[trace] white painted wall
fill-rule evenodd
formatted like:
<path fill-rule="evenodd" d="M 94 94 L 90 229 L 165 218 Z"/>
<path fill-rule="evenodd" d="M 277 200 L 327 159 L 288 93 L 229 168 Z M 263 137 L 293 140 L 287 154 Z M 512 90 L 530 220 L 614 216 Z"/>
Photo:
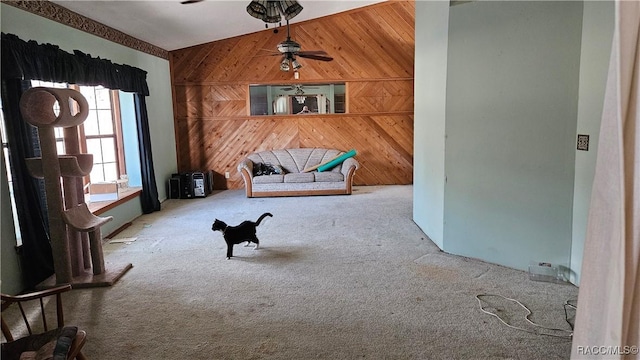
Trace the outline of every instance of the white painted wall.
<path fill-rule="evenodd" d="M 579 285 L 586 231 L 593 179 L 595 170 L 597 147 L 603 106 L 614 24 L 614 1 L 585 1 L 584 6 L 584 14 L 583 19 L 579 93 L 577 127 L 577 134 L 583 134 L 590 135 L 589 151 L 576 151 L 573 209 L 572 239 L 570 273 L 570 279 L 574 284 Z"/>
<path fill-rule="evenodd" d="M 414 179 L 413 219 L 433 242 L 442 248 L 444 239 L 445 137 L 448 35 L 449 18 L 449 1 L 416 1 L 416 37 L 414 91 Z"/>
<path fill-rule="evenodd" d="M 525 271 L 531 261 L 544 261 L 568 267 L 570 258 L 575 153 L 574 148 L 576 126 L 582 19 L 582 2 L 494 1 L 479 1 L 451 7 L 449 39 L 446 134 L 445 237 L 444 248 L 446 252 L 477 258 Z"/>
<path fill-rule="evenodd" d="M 110 60 L 115 63 L 125 64 L 146 70 L 150 94 L 146 99 L 149 121 L 155 173 L 160 202 L 167 198 L 167 189 L 166 184 L 171 174 L 177 172 L 177 159 L 176 155 L 169 61 L 138 51 L 126 47 L 21 10 L 2 3 L 0 7 L 0 27 L 2 32 L 14 34 L 24 40 L 34 40 L 40 43 L 49 43 L 57 45 L 63 50 L 71 53 L 77 49 L 92 56 Z M 138 198 L 111 210 L 108 214 L 117 214 L 116 218 L 104 230 L 105 234 L 142 214 Z M 20 269 L 5 270 L 3 263 L 2 281 L 4 290 L 5 282 Z M 4 238 L 4 225 L 2 243 L 9 242 L 15 243 L 15 239 Z M 2 224 L 5 225 L 5 217 L 11 216 L 2 211 Z M 3 180 L 1 186 L 6 189 L 7 183 Z"/>
<path fill-rule="evenodd" d="M 613 25 L 613 2 L 573 2 L 477 1 L 449 7 L 435 2 L 416 2 L 416 23 L 414 191 L 414 220 L 437 245 L 445 251 L 478 258 L 524 270 L 530 260 L 550 261 L 572 268 L 574 281 L 578 281 L 595 158 L 595 153 Z M 591 151 L 575 153 L 576 133 L 591 134 Z"/>

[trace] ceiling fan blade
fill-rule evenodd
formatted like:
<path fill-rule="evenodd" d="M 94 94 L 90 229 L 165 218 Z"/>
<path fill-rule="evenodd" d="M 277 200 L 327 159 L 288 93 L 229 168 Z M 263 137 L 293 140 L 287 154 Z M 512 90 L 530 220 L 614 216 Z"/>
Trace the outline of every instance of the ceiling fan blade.
<path fill-rule="evenodd" d="M 281 56 L 284 54 L 278 53 L 273 53 L 269 54 L 258 54 L 253 57 L 257 57 L 274 56 Z"/>
<path fill-rule="evenodd" d="M 323 55 L 327 56 L 328 55 L 325 51 L 321 50 L 315 50 L 313 51 L 298 51 L 297 54 L 310 55 Z"/>
<path fill-rule="evenodd" d="M 332 57 L 303 53 L 302 52 L 297 54 L 299 57 L 311 59 L 315 60 L 326 61 L 332 61 L 333 59 Z"/>
<path fill-rule="evenodd" d="M 181 1 L 180 4 L 190 4 L 197 3 L 202 1 L 204 0 L 183 0 L 185 1 Z"/>

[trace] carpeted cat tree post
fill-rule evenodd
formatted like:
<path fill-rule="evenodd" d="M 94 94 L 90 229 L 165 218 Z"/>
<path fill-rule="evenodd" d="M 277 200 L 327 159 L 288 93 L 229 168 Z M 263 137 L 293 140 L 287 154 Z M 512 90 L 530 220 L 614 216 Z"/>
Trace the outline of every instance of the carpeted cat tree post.
<path fill-rule="evenodd" d="M 20 102 L 20 109 L 24 120 L 38 129 L 42 157 L 25 159 L 31 176 L 44 179 L 49 226 L 49 235 L 53 254 L 55 275 L 37 286 L 41 288 L 68 283 L 75 287 L 111 286 L 133 266 L 128 264 L 109 270 L 105 268 L 100 227 L 114 218 L 110 217 L 97 217 L 90 212 L 84 199 L 82 178 L 90 174 L 93 164 L 93 155 L 80 153 L 77 127 L 84 122 L 88 114 L 88 104 L 83 95 L 77 90 L 36 87 L 25 91 Z M 57 155 L 55 132 L 56 127 L 64 128 L 66 155 Z M 58 115 L 53 111 L 56 102 L 59 106 Z"/>

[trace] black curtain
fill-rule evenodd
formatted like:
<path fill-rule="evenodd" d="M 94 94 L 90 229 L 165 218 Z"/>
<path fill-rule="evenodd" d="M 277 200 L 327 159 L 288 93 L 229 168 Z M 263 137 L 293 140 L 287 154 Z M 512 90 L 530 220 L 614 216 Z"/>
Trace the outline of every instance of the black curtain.
<path fill-rule="evenodd" d="M 19 109 L 19 101 L 22 94 L 30 85 L 30 80 L 36 80 L 68 83 L 87 86 L 101 85 L 106 88 L 135 93 L 137 124 L 140 149 L 140 158 L 143 190 L 141 195 L 143 212 L 148 213 L 160 210 L 160 206 L 154 174 L 145 97 L 150 94 L 146 80 L 147 71 L 126 65 L 115 64 L 108 60 L 96 58 L 77 50 L 73 54 L 65 52 L 55 45 L 49 44 L 39 44 L 34 41 L 25 41 L 12 34 L 1 33 L 1 63 L 3 108 L 7 127 L 10 157 L 19 219 L 23 240 L 23 249 L 22 258 L 27 286 L 31 288 L 54 273 L 51 248 L 49 243 L 46 206 L 42 199 L 43 190 L 40 182 L 32 179 L 26 169 L 25 158 L 38 156 L 39 147 L 35 128 L 23 121 Z"/>
<path fill-rule="evenodd" d="M 54 273 L 52 252 L 48 232 L 48 219 L 46 209 L 43 181 L 30 176 L 26 167 L 25 158 L 36 157 L 40 156 L 37 129 L 23 120 L 19 108 L 19 102 L 23 92 L 30 87 L 30 82 L 17 79 L 6 79 L 2 78 L 2 101 L 7 133 L 9 153 L 9 161 L 18 216 L 19 225 L 23 244 L 21 250 L 22 257 L 23 279 L 28 289 L 34 288 L 37 284 L 45 280 Z"/>
<path fill-rule="evenodd" d="M 110 89 L 116 89 L 148 96 L 149 91 L 146 79 L 147 71 L 126 65 L 115 64 L 108 60 L 93 57 L 78 50 L 74 50 L 74 54 L 67 53 L 54 44 L 39 44 L 34 41 L 24 41 L 15 35 L 2 33 L 2 55 L 1 62 L 3 78 L 12 78 L 28 80 L 32 79 L 55 82 L 63 82 L 88 86 L 95 86 L 100 85 Z"/>
<path fill-rule="evenodd" d="M 142 186 L 142 192 L 140 197 L 143 213 L 147 214 L 161 209 L 160 203 L 158 199 L 158 195 L 154 171 L 150 137 L 148 129 L 149 129 L 148 118 L 145 97 L 139 94 L 134 94 L 134 100 L 135 108 L 140 159 Z"/>

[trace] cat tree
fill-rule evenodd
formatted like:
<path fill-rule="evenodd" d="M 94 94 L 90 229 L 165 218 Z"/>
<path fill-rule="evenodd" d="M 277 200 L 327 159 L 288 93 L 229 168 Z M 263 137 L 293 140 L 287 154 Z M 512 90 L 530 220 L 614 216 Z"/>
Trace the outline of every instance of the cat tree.
<path fill-rule="evenodd" d="M 109 270 L 105 268 L 102 246 L 101 226 L 113 219 L 113 217 L 99 217 L 92 214 L 85 202 L 82 178 L 90 174 L 93 164 L 93 154 L 81 154 L 77 127 L 84 122 L 88 114 L 88 103 L 81 93 L 72 89 L 63 89 L 36 87 L 26 91 L 20 99 L 20 109 L 24 120 L 38 129 L 41 152 L 41 157 L 25 159 L 30 176 L 44 179 L 49 226 L 49 233 L 53 256 L 55 275 L 41 283 L 38 287 L 44 288 L 59 284 L 69 283 L 74 287 L 86 287 L 109 286 L 116 282 L 132 265 L 128 264 L 115 267 Z M 56 126 L 63 128 L 66 155 L 57 155 L 55 132 Z M 60 107 L 57 115 L 53 109 L 56 103 Z"/>

